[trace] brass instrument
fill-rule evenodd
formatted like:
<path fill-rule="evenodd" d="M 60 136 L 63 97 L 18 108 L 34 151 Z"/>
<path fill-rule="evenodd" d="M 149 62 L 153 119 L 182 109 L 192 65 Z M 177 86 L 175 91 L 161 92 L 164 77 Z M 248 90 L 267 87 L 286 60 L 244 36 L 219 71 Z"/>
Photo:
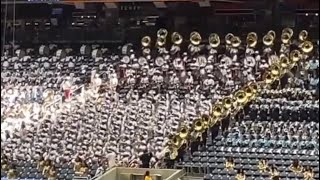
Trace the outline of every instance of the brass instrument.
<path fill-rule="evenodd" d="M 304 41 L 306 41 L 308 37 L 308 31 L 304 30 L 302 30 L 299 34 L 299 40 L 303 42 Z"/>
<path fill-rule="evenodd" d="M 282 34 L 288 34 L 291 38 L 293 35 L 293 30 L 290 28 L 286 28 L 282 30 Z"/>
<path fill-rule="evenodd" d="M 170 159 L 172 160 L 176 159 L 176 158 L 178 155 L 178 149 L 172 149 L 170 155 Z"/>
<path fill-rule="evenodd" d="M 296 174 L 300 174 L 303 173 L 303 167 L 300 165 L 299 165 L 296 167 L 295 167 L 291 165 L 289 169 Z"/>
<path fill-rule="evenodd" d="M 266 46 L 272 46 L 274 42 L 276 35 L 274 31 L 273 30 L 269 31 L 265 36 L 264 34 L 263 40 L 263 44 Z"/>
<path fill-rule="evenodd" d="M 252 32 L 248 33 L 246 40 L 247 45 L 252 48 L 254 48 L 257 44 L 258 37 L 256 33 L 255 32 Z"/>
<path fill-rule="evenodd" d="M 266 161 L 264 160 L 260 160 L 258 164 L 258 168 L 260 172 L 266 172 L 269 167 Z"/>
<path fill-rule="evenodd" d="M 215 125 L 219 120 L 220 118 L 213 116 L 211 116 L 209 120 L 209 126 L 211 127 Z"/>
<path fill-rule="evenodd" d="M 289 44 L 291 39 L 293 35 L 293 30 L 290 28 L 286 28 L 284 29 L 283 30 L 281 35 L 281 39 L 282 43 L 287 44 Z"/>
<path fill-rule="evenodd" d="M 248 100 L 249 101 L 253 100 L 256 96 L 257 91 L 252 87 L 254 86 L 247 85 L 243 88 L 245 93 L 245 94 Z"/>
<path fill-rule="evenodd" d="M 156 46 L 161 47 L 162 47 L 166 44 L 166 40 L 168 33 L 168 31 L 166 29 L 162 28 L 158 30 L 157 33 L 157 37 Z"/>
<path fill-rule="evenodd" d="M 312 52 L 312 51 L 314 47 L 312 42 L 310 41 L 304 41 L 304 42 L 300 44 L 300 47 L 303 52 L 303 53 L 307 54 L 311 52 Z"/>
<path fill-rule="evenodd" d="M 247 103 L 248 99 L 247 95 L 244 90 L 240 90 L 236 92 L 235 95 L 234 94 L 237 104 L 241 106 Z"/>
<path fill-rule="evenodd" d="M 301 57 L 301 54 L 299 50 L 294 50 L 290 52 L 290 58 L 293 62 L 297 62 L 300 61 Z"/>
<path fill-rule="evenodd" d="M 190 33 L 190 40 L 191 44 L 195 45 L 196 46 L 200 44 L 202 39 L 200 34 L 198 32 L 194 31 Z"/>
<path fill-rule="evenodd" d="M 193 123 L 192 128 L 195 133 L 196 133 L 196 137 L 198 137 L 202 134 L 199 133 L 201 133 L 205 130 L 204 126 L 205 128 L 205 124 L 202 119 L 203 118 L 199 118 Z"/>
<path fill-rule="evenodd" d="M 272 75 L 270 71 L 269 71 L 265 72 L 265 74 L 263 76 L 264 81 L 265 85 L 271 85 L 275 80 L 274 76 Z"/>
<path fill-rule="evenodd" d="M 166 29 L 162 28 L 158 30 L 157 33 L 157 37 L 160 38 L 166 39 L 167 38 L 168 32 Z"/>
<path fill-rule="evenodd" d="M 149 47 L 151 44 L 151 40 L 150 36 L 144 36 L 141 40 L 141 45 L 144 47 Z"/>
<path fill-rule="evenodd" d="M 235 48 L 240 46 L 241 44 L 241 39 L 237 36 L 233 36 L 231 39 L 231 43 L 232 47 L 234 47 Z"/>
<path fill-rule="evenodd" d="M 308 169 L 303 172 L 304 180 L 313 180 L 314 178 L 314 173 L 311 168 L 309 169 Z"/>
<path fill-rule="evenodd" d="M 271 73 L 274 78 L 277 78 L 281 76 L 282 75 L 281 72 L 281 67 L 278 62 L 276 63 L 271 64 L 270 69 L 271 69 Z"/>
<path fill-rule="evenodd" d="M 212 115 L 217 118 L 220 118 L 225 117 L 227 112 L 224 107 L 223 104 L 219 103 L 218 103 L 216 104 L 215 104 L 212 110 Z"/>
<path fill-rule="evenodd" d="M 224 107 L 227 111 L 232 111 L 233 107 L 234 107 L 234 103 L 235 101 L 233 97 L 225 97 L 222 101 L 222 103 Z"/>
<path fill-rule="evenodd" d="M 215 48 L 219 46 L 220 44 L 220 39 L 219 35 L 215 33 L 211 33 L 209 37 L 209 45 L 213 48 Z"/>
<path fill-rule="evenodd" d="M 235 36 L 231 33 L 228 33 L 225 37 L 225 41 L 227 45 L 231 45 L 232 41 L 230 40 Z"/>
<path fill-rule="evenodd" d="M 179 45 L 183 42 L 183 38 L 178 32 L 174 32 L 171 36 L 171 40 L 173 44 L 178 45 Z"/>
<path fill-rule="evenodd" d="M 234 169 L 235 163 L 231 161 L 227 160 L 226 160 L 225 164 L 225 168 L 228 170 L 233 170 Z"/>
<path fill-rule="evenodd" d="M 206 115 L 202 115 L 202 121 L 204 125 L 204 129 L 208 129 L 210 126 L 210 117 Z"/>
<path fill-rule="evenodd" d="M 235 179 L 238 180 L 245 180 L 246 178 L 247 177 L 243 174 L 241 173 L 237 173 L 239 174 L 236 174 Z"/>
<path fill-rule="evenodd" d="M 170 138 L 170 142 L 171 146 L 173 149 L 173 150 L 178 149 L 184 144 L 186 140 L 181 138 L 179 134 L 178 135 L 174 135 Z"/>
<path fill-rule="evenodd" d="M 180 127 L 178 132 L 180 133 L 178 133 L 180 138 L 182 139 L 186 139 L 188 137 L 189 133 L 189 129 L 187 125 L 182 125 L 184 126 Z"/>
<path fill-rule="evenodd" d="M 286 69 L 286 70 L 290 68 L 291 68 L 294 63 L 292 60 L 285 55 L 281 54 L 283 55 L 280 55 L 280 65 L 282 69 Z"/>
<path fill-rule="evenodd" d="M 163 47 L 166 43 L 166 38 L 162 37 L 158 37 L 156 42 L 156 46 L 161 47 Z"/>

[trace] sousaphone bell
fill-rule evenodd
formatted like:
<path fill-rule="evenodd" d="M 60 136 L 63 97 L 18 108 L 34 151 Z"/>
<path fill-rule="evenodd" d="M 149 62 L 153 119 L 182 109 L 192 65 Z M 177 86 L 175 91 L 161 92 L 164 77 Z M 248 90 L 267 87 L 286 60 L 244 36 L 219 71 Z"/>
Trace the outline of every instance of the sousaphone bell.
<path fill-rule="evenodd" d="M 190 33 L 190 40 L 191 44 L 196 46 L 200 44 L 202 39 L 201 36 L 198 32 L 194 31 Z"/>
<path fill-rule="evenodd" d="M 141 45 L 144 47 L 149 47 L 151 44 L 151 40 L 150 36 L 144 36 L 141 40 Z"/>
<path fill-rule="evenodd" d="M 254 48 L 257 44 L 258 37 L 256 33 L 255 32 L 252 32 L 248 33 L 246 40 L 247 45 L 252 48 Z"/>
<path fill-rule="evenodd" d="M 171 40 L 174 45 L 179 45 L 183 42 L 183 38 L 178 32 L 174 32 L 171 36 Z"/>
<path fill-rule="evenodd" d="M 219 35 L 215 33 L 211 33 L 209 37 L 209 45 L 213 48 L 217 48 L 220 44 L 220 39 Z"/>

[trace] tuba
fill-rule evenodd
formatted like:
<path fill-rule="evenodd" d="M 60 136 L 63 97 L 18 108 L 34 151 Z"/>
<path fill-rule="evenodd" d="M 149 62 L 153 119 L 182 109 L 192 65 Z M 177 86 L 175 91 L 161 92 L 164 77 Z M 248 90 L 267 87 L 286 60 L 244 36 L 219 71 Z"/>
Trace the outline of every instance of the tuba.
<path fill-rule="evenodd" d="M 264 76 L 263 74 L 264 83 L 267 85 L 271 85 L 275 80 L 274 76 L 272 75 L 270 71 L 266 71 L 268 72 L 265 72 Z"/>
<path fill-rule="evenodd" d="M 233 36 L 231 39 L 231 46 L 235 48 L 239 47 L 241 44 L 241 39 L 237 36 Z"/>
<path fill-rule="evenodd" d="M 299 50 L 294 50 L 290 52 L 290 58 L 293 62 L 297 62 L 300 61 L 301 57 L 301 54 Z"/>
<path fill-rule="evenodd" d="M 222 103 L 224 107 L 227 111 L 232 111 L 234 107 L 234 103 L 235 101 L 233 97 L 225 97 L 222 101 Z"/>
<path fill-rule="evenodd" d="M 311 52 L 312 52 L 312 51 L 314 47 L 311 41 L 304 41 L 304 42 L 300 44 L 300 47 L 303 52 L 303 53 L 307 54 Z"/>
<path fill-rule="evenodd" d="M 141 40 L 141 45 L 144 47 L 149 47 L 151 44 L 151 40 L 150 36 L 144 36 Z"/>
<path fill-rule="evenodd" d="M 232 33 L 228 33 L 225 37 L 225 41 L 227 45 L 231 45 L 232 41 L 231 41 L 234 36 Z"/>
<path fill-rule="evenodd" d="M 178 32 L 174 32 L 171 36 L 171 40 L 174 45 L 179 45 L 183 42 L 183 38 Z"/>
<path fill-rule="evenodd" d="M 213 48 L 217 48 L 220 44 L 220 38 L 218 34 L 214 33 L 212 33 L 211 35 L 210 33 L 209 40 L 209 45 Z"/>
<path fill-rule="evenodd" d="M 223 104 L 219 103 L 218 103 L 214 105 L 212 109 L 212 116 L 216 118 L 222 118 L 226 116 L 227 112 L 224 107 Z"/>
<path fill-rule="evenodd" d="M 257 44 L 258 37 L 256 33 L 255 32 L 252 32 L 248 33 L 246 40 L 247 45 L 252 48 L 254 48 Z"/>
<path fill-rule="evenodd" d="M 287 28 L 283 29 L 281 36 L 281 40 L 283 44 L 289 44 L 291 39 L 293 35 L 293 30 L 290 28 Z"/>
<path fill-rule="evenodd" d="M 308 36 L 308 31 L 304 30 L 302 30 L 299 34 L 299 40 L 303 42 L 307 40 Z"/>
<path fill-rule="evenodd" d="M 272 30 L 270 30 L 265 36 L 264 34 L 263 40 L 263 44 L 266 46 L 272 46 L 274 42 L 276 35 L 276 33 Z"/>
<path fill-rule="evenodd" d="M 158 38 L 162 38 L 166 39 L 168 34 L 168 31 L 166 29 L 162 28 L 157 31 L 157 36 Z"/>
<path fill-rule="evenodd" d="M 291 68 L 293 64 L 293 61 L 285 55 L 281 54 L 283 55 L 280 55 L 280 64 L 281 68 L 287 70 Z"/>
<path fill-rule="evenodd" d="M 180 127 L 178 133 L 179 137 L 183 140 L 187 138 L 189 134 L 189 129 L 187 125 L 184 125 Z"/>
<path fill-rule="evenodd" d="M 198 32 L 194 31 L 190 33 L 190 40 L 191 44 L 196 46 L 200 44 L 202 39 L 201 36 Z"/>
<path fill-rule="evenodd" d="M 246 104 L 248 100 L 248 97 L 245 91 L 244 90 L 240 90 L 236 92 L 234 96 L 238 105 L 242 106 Z"/>

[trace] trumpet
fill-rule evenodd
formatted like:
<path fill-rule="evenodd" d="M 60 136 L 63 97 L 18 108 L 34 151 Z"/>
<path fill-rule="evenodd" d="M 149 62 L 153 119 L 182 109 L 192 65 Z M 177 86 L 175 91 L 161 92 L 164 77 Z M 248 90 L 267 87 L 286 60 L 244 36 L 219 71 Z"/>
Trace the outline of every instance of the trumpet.
<path fill-rule="evenodd" d="M 274 42 L 276 35 L 276 33 L 272 30 L 270 31 L 265 35 L 264 34 L 263 40 L 263 44 L 266 46 L 272 46 Z"/>
<path fill-rule="evenodd" d="M 151 40 L 150 36 L 144 36 L 141 40 L 141 45 L 144 47 L 149 47 L 151 44 Z"/>
<path fill-rule="evenodd" d="M 256 33 L 255 32 L 252 32 L 248 33 L 246 40 L 248 46 L 252 48 L 254 48 L 257 44 L 258 37 Z"/>
<path fill-rule="evenodd" d="M 196 46 L 200 44 L 202 39 L 200 34 L 198 32 L 194 31 L 190 33 L 190 40 L 191 44 L 195 45 Z"/>
<path fill-rule="evenodd" d="M 171 40 L 173 44 L 178 45 L 179 45 L 183 42 L 183 38 L 178 32 L 174 32 L 171 36 Z"/>
<path fill-rule="evenodd" d="M 214 33 L 212 33 L 211 35 L 210 33 L 209 40 L 209 45 L 213 48 L 215 48 L 219 46 L 220 44 L 220 38 L 218 34 Z"/>

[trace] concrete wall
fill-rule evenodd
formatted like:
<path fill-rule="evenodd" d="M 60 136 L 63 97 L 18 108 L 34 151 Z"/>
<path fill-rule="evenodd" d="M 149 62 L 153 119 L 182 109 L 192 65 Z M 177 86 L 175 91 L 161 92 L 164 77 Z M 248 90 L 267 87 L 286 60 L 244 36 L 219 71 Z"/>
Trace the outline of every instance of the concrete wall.
<path fill-rule="evenodd" d="M 143 180 L 144 175 L 146 171 L 149 171 L 154 180 L 176 180 L 181 177 L 185 174 L 184 170 L 164 169 L 154 169 L 134 168 L 122 168 L 118 167 L 120 168 L 113 168 L 108 171 L 103 175 L 100 177 L 96 179 L 99 180 Z"/>

